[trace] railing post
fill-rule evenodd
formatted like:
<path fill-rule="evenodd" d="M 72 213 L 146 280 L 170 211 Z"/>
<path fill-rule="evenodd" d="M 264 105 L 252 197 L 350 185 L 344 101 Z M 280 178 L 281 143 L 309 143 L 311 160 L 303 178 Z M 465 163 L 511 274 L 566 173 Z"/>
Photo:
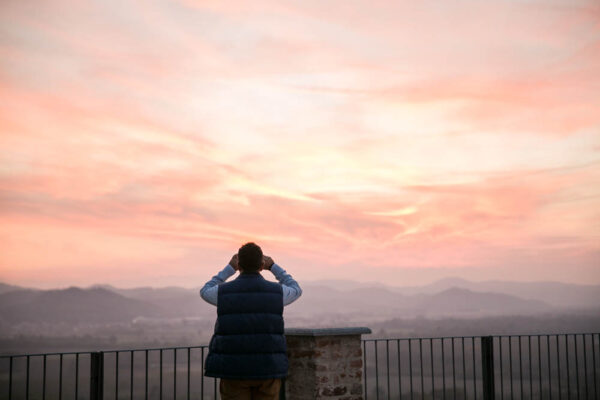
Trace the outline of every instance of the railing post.
<path fill-rule="evenodd" d="M 483 400 L 495 400 L 494 369 L 493 339 L 492 336 L 481 337 L 481 347 L 482 367 L 483 389 Z"/>
<path fill-rule="evenodd" d="M 94 352 L 90 354 L 90 400 L 103 400 L 103 352 Z"/>

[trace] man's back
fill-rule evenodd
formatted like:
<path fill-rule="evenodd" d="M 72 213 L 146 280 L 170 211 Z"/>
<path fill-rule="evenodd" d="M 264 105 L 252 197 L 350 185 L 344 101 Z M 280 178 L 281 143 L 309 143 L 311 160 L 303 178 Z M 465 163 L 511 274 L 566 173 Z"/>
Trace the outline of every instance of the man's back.
<path fill-rule="evenodd" d="M 219 286 L 217 310 L 218 315 L 214 334 L 209 345 L 209 354 L 206 361 L 206 376 L 233 379 L 265 379 L 282 378 L 286 376 L 288 365 L 284 333 L 283 308 L 283 293 L 281 285 L 267 281 L 258 273 L 244 273 L 232 282 L 225 283 Z"/>
<path fill-rule="evenodd" d="M 237 399 L 277 399 L 282 377 L 287 376 L 288 364 L 284 331 L 283 308 L 300 297 L 302 292 L 298 283 L 269 257 L 263 256 L 261 248 L 253 243 L 246 243 L 232 258 L 227 266 L 204 285 L 200 292 L 201 297 L 209 303 L 217 306 L 217 319 L 214 333 L 209 346 L 209 352 L 205 364 L 205 375 L 221 378 L 220 387 L 222 400 Z M 266 269 L 273 273 L 278 283 L 266 281 L 259 272 Z M 235 280 L 225 283 L 239 268 L 240 274 Z"/>

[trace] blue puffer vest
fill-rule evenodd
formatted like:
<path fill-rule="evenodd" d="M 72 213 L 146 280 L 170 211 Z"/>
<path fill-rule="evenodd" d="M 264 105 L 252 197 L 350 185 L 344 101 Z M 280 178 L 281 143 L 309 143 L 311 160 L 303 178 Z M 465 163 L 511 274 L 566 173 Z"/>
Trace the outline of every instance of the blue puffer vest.
<path fill-rule="evenodd" d="M 205 376 L 232 379 L 261 379 L 282 378 L 287 376 L 288 364 L 284 331 L 283 308 L 283 293 L 280 285 L 266 280 L 258 273 L 244 273 L 234 280 L 219 286 L 218 291 L 217 312 L 218 316 L 205 365 Z"/>

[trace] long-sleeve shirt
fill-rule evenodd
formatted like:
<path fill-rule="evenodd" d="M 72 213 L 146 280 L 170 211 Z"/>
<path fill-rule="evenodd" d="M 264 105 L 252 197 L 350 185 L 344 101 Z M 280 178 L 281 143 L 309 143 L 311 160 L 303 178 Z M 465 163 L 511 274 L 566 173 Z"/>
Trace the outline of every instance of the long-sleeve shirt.
<path fill-rule="evenodd" d="M 301 295 L 302 291 L 298 283 L 282 268 L 278 265 L 274 263 L 270 270 L 281 285 L 283 290 L 283 301 L 284 307 L 298 299 Z M 216 306 L 218 301 L 218 286 L 223 283 L 236 272 L 234 268 L 228 264 L 225 268 L 218 273 L 200 289 L 200 295 L 202 299 L 211 304 Z"/>

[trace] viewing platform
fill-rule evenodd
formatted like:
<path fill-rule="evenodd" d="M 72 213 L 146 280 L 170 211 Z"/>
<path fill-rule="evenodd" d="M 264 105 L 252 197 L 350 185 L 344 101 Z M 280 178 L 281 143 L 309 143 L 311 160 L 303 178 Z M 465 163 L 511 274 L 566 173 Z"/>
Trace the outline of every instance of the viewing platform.
<path fill-rule="evenodd" d="M 292 328 L 286 329 L 289 363 L 289 374 L 282 387 L 280 398 L 293 400 L 316 399 L 345 400 L 378 399 L 558 399 L 564 398 L 600 399 L 600 333 L 532 335 L 467 336 L 452 337 L 363 339 L 362 335 L 372 333 L 368 327 L 318 329 Z M 203 346 L 111 350 L 0 356 L 0 400 L 27 399 L 219 399 L 218 379 L 204 377 L 203 365 L 209 346 Z"/>

